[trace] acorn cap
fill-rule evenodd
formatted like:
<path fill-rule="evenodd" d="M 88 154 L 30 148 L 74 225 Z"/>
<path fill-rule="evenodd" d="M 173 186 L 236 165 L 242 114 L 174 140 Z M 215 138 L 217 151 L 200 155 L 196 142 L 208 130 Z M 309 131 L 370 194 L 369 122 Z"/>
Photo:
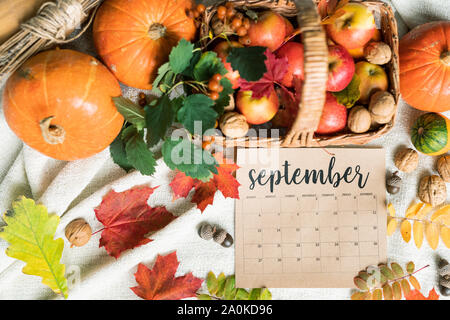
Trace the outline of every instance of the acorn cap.
<path fill-rule="evenodd" d="M 227 235 L 227 232 L 224 230 L 220 230 L 216 232 L 215 232 L 213 237 L 214 241 L 220 244 L 222 244 L 224 241 Z"/>

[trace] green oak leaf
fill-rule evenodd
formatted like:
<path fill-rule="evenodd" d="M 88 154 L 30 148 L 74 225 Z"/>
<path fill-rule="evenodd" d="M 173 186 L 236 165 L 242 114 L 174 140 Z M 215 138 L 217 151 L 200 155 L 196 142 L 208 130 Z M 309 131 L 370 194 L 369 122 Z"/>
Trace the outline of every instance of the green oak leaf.
<path fill-rule="evenodd" d="M 231 65 L 233 70 L 237 70 L 242 78 L 250 82 L 260 80 L 267 71 L 267 68 L 265 64 L 266 57 L 265 52 L 268 49 L 264 47 L 245 47 L 241 48 L 233 47 L 230 51 L 227 60 Z"/>
<path fill-rule="evenodd" d="M 210 51 L 206 51 L 208 52 L 203 53 L 197 64 L 195 66 L 193 72 L 194 79 L 198 81 L 208 81 L 214 75 L 218 73 L 224 76 L 228 72 L 225 67 L 221 59 L 217 57 L 217 53 Z"/>
<path fill-rule="evenodd" d="M 218 164 L 214 157 L 207 151 L 185 139 L 177 138 L 179 139 L 169 139 L 165 141 L 162 147 L 162 152 L 163 158 L 168 167 L 173 170 L 178 170 L 195 179 L 198 179 L 202 181 L 206 181 L 210 180 L 213 174 L 217 174 L 217 168 Z"/>
<path fill-rule="evenodd" d="M 175 118 L 175 114 L 174 110 L 172 106 L 172 102 L 168 96 L 169 95 L 163 95 L 152 104 L 145 107 L 147 131 L 147 144 L 151 147 L 155 145 L 162 139 L 163 139 L 169 127 L 172 125 Z"/>
<path fill-rule="evenodd" d="M 142 130 L 145 126 L 145 114 L 144 109 L 130 100 L 122 96 L 118 97 L 114 97 L 112 98 L 115 105 L 120 114 L 124 117 L 126 121 L 132 124 L 136 127 L 138 131 Z"/>
<path fill-rule="evenodd" d="M 214 105 L 214 101 L 205 95 L 201 94 L 195 94 L 189 96 L 185 99 L 182 107 L 178 110 L 177 115 L 178 120 L 190 133 L 195 134 L 203 134 L 207 130 L 214 127 L 218 114 L 212 107 Z M 201 128 L 202 132 L 195 132 L 195 122 L 201 122 Z"/>
<path fill-rule="evenodd" d="M 193 55 L 194 44 L 191 43 L 184 39 L 181 39 L 176 47 L 173 48 L 169 56 L 169 62 L 170 66 L 174 73 L 178 74 L 182 72 L 189 67 L 191 59 Z"/>
<path fill-rule="evenodd" d="M 348 108 L 352 108 L 359 99 L 360 97 L 360 92 L 359 88 L 360 84 L 360 80 L 359 76 L 355 74 L 352 79 L 348 86 L 343 90 L 339 92 L 332 92 L 332 93 L 337 99 L 339 103 L 347 107 Z"/>

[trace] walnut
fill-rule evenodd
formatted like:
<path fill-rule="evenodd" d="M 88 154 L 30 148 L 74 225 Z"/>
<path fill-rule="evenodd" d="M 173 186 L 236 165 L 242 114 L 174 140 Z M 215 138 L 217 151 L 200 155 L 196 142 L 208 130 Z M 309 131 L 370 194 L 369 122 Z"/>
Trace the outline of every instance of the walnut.
<path fill-rule="evenodd" d="M 408 148 L 406 148 L 401 150 L 396 153 L 394 158 L 394 162 L 396 166 L 400 171 L 409 173 L 410 172 L 414 171 L 418 166 L 419 162 L 419 155 L 415 150 Z"/>
<path fill-rule="evenodd" d="M 65 235 L 68 240 L 71 243 L 71 247 L 75 246 L 80 247 L 85 245 L 90 239 L 92 234 L 92 230 L 89 224 L 82 218 L 79 218 L 74 220 L 67 225 L 65 229 Z"/>
<path fill-rule="evenodd" d="M 442 179 L 446 182 L 450 182 L 450 155 L 447 155 L 440 157 L 437 163 L 437 169 Z"/>
<path fill-rule="evenodd" d="M 362 133 L 366 132 L 370 129 L 371 123 L 371 117 L 370 113 L 367 109 L 362 106 L 355 106 L 350 110 L 348 118 L 348 127 L 352 132 L 357 133 Z"/>
<path fill-rule="evenodd" d="M 396 103 L 394 97 L 389 93 L 385 91 L 378 91 L 371 96 L 369 107 L 369 110 L 374 121 L 379 124 L 385 124 L 390 122 L 395 113 L 396 109 Z"/>
<path fill-rule="evenodd" d="M 428 176 L 421 179 L 420 181 L 418 195 L 421 201 L 433 205 L 431 206 L 436 206 L 441 204 L 445 202 L 447 197 L 447 192 L 445 183 L 443 179 L 436 175 Z"/>
<path fill-rule="evenodd" d="M 391 59 L 392 55 L 392 51 L 390 47 L 386 43 L 382 42 L 370 42 L 364 49 L 364 55 L 368 62 L 379 65 L 382 65 L 388 63 Z"/>
<path fill-rule="evenodd" d="M 234 112 L 227 112 L 220 118 L 219 124 L 220 128 L 225 135 L 230 138 L 238 138 L 242 137 L 246 135 L 249 129 L 249 124 L 248 124 L 244 115 Z"/>

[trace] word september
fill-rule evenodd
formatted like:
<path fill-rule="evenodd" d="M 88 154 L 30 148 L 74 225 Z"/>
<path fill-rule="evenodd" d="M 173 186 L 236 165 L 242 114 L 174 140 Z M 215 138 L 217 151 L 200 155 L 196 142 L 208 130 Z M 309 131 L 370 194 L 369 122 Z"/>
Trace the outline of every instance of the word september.
<path fill-rule="evenodd" d="M 251 181 L 250 190 L 254 189 L 256 184 L 263 186 L 270 184 L 270 192 L 273 193 L 275 185 L 279 185 L 283 179 L 287 185 L 295 184 L 298 185 L 302 183 L 308 184 L 312 183 L 315 184 L 319 183 L 324 184 L 331 184 L 335 189 L 340 185 L 342 181 L 349 184 L 354 182 L 356 180 L 359 188 L 363 189 L 367 183 L 370 173 L 364 174 L 360 172 L 361 168 L 358 164 L 354 168 L 354 174 L 352 167 L 347 167 L 343 173 L 335 172 L 333 171 L 336 161 L 336 157 L 331 157 L 329 164 L 327 174 L 322 169 L 318 170 L 314 169 L 313 170 L 305 169 L 302 177 L 302 171 L 300 168 L 296 168 L 290 176 L 289 169 L 290 165 L 288 161 L 284 161 L 284 173 L 279 170 L 271 170 L 267 177 L 267 170 L 261 170 L 256 177 L 256 169 L 249 170 L 249 178 Z"/>

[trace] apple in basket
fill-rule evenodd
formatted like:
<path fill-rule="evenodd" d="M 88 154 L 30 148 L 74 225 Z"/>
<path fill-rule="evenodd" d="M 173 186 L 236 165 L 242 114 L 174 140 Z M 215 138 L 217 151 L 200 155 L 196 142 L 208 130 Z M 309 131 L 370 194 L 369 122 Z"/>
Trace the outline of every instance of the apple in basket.
<path fill-rule="evenodd" d="M 234 71 L 232 68 L 230 63 L 226 61 L 228 56 L 230 52 L 233 47 L 243 47 L 243 45 L 238 42 L 234 41 L 223 41 L 216 45 L 216 46 L 213 51 L 217 53 L 217 55 L 222 61 L 225 67 L 228 71 L 228 73 L 224 76 L 232 82 L 233 89 L 237 89 L 239 87 L 239 83 L 240 75 L 238 71 Z"/>
<path fill-rule="evenodd" d="M 280 15 L 272 11 L 265 11 L 259 15 L 257 20 L 252 22 L 248 30 L 248 34 L 250 41 L 250 46 L 260 46 L 269 48 L 272 52 L 279 48 L 285 39 L 286 35 L 286 31 L 290 28 L 286 24 L 285 19 Z"/>
<path fill-rule="evenodd" d="M 329 55 L 328 61 L 329 67 L 329 72 L 327 86 L 327 91 L 338 92 L 344 90 L 348 85 L 351 81 L 354 75 L 355 71 L 355 64 L 353 59 L 349 52 L 343 47 L 339 45 L 333 45 L 328 47 Z"/>
<path fill-rule="evenodd" d="M 341 131 L 346 127 L 347 121 L 347 108 L 343 105 L 338 103 L 337 98 L 328 91 L 326 94 L 326 99 L 319 125 L 315 133 L 322 134 L 332 134 Z"/>
<path fill-rule="evenodd" d="M 246 119 L 249 124 L 257 125 L 265 123 L 269 121 L 274 117 L 277 112 L 279 108 L 279 102 L 278 97 L 274 89 L 269 97 L 263 97 L 259 99 L 252 98 L 252 91 L 246 91 L 240 90 L 237 95 L 236 102 L 237 109 L 244 115 Z"/>
<path fill-rule="evenodd" d="M 349 3 L 340 9 L 338 9 L 330 19 L 330 23 L 326 24 L 326 30 L 328 35 L 333 41 L 349 50 L 363 47 L 374 35 L 376 28 L 375 20 L 373 15 L 369 8 L 363 4 L 357 3 Z"/>
<path fill-rule="evenodd" d="M 388 77 L 386 73 L 382 67 L 365 61 L 361 61 L 356 64 L 355 69 L 355 73 L 359 76 L 360 80 L 360 87 L 359 87 L 361 95 L 359 101 L 364 104 L 368 104 L 370 99 L 371 95 L 377 91 L 386 91 L 388 88 Z"/>
<path fill-rule="evenodd" d="M 279 58 L 287 58 L 289 66 L 287 71 L 281 83 L 287 87 L 293 87 L 293 80 L 295 76 L 302 80 L 304 79 L 304 59 L 303 55 L 304 51 L 302 44 L 295 42 L 288 42 L 279 49 L 277 51 L 276 56 Z"/>

